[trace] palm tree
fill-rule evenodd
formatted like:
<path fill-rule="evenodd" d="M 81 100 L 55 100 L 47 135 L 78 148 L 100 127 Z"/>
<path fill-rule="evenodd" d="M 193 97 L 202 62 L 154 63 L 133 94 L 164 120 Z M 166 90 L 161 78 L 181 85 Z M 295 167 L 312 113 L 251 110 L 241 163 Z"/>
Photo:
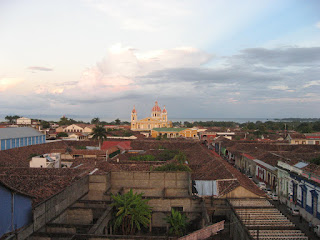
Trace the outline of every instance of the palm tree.
<path fill-rule="evenodd" d="M 187 226 L 188 224 L 186 215 L 181 213 L 177 210 L 172 209 L 171 214 L 171 215 L 166 217 L 165 219 L 168 224 L 170 224 L 169 229 L 169 233 L 170 235 L 174 235 L 179 237 L 184 235 L 186 232 Z"/>
<path fill-rule="evenodd" d="M 99 149 L 101 149 L 101 143 L 102 141 L 107 139 L 107 133 L 106 129 L 102 126 L 100 125 L 96 125 L 96 127 L 92 130 L 93 132 L 91 134 L 93 139 L 95 139 L 99 141 Z"/>
<path fill-rule="evenodd" d="M 99 117 L 95 117 L 97 118 L 93 118 L 91 121 L 91 124 L 100 124 L 100 120 Z"/>
<path fill-rule="evenodd" d="M 146 199 L 142 199 L 143 193 L 138 194 L 133 192 L 131 188 L 130 191 L 125 194 L 121 195 L 120 194 L 114 195 L 110 195 L 114 201 L 110 206 L 115 207 L 116 212 L 113 219 L 113 226 L 115 231 L 121 228 L 122 234 L 127 235 L 133 235 L 136 230 L 141 230 L 141 227 L 148 227 L 151 221 L 151 207 L 146 203 L 150 200 Z"/>

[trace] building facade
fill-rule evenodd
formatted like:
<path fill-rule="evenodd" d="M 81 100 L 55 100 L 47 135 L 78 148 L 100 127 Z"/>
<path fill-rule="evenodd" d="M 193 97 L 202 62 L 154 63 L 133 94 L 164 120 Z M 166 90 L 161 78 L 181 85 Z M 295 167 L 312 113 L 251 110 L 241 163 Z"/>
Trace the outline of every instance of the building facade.
<path fill-rule="evenodd" d="M 186 138 L 198 138 L 197 131 L 196 129 L 188 128 L 155 128 L 151 130 L 151 136 L 154 138 L 161 136 L 161 137 L 165 136 L 168 138 L 177 138 L 181 137 Z"/>
<path fill-rule="evenodd" d="M 134 131 L 150 131 L 154 128 L 171 128 L 172 126 L 172 122 L 167 120 L 167 111 L 164 105 L 163 111 L 159 106 L 157 101 L 156 101 L 154 106 L 151 111 L 151 116 L 140 120 L 138 120 L 137 112 L 135 108 L 135 106 L 133 109 L 131 113 L 131 130 Z"/>
<path fill-rule="evenodd" d="M 19 127 L 17 128 L 1 128 L 0 131 L 0 143 L 1 141 L 0 148 L 2 150 L 6 150 L 8 149 L 20 147 L 32 145 L 45 143 L 46 140 L 46 136 L 38 131 L 32 128 L 28 127 Z"/>
<path fill-rule="evenodd" d="M 16 121 L 17 125 L 31 125 L 32 121 L 30 118 L 22 117 L 20 119 L 19 117 Z"/>
<path fill-rule="evenodd" d="M 6 185 L 0 181 L 0 213 L 1 211 L 0 218 L 0 238 L 4 233 L 12 232 L 28 224 L 32 221 L 32 197 L 25 194 L 19 192 Z"/>
<path fill-rule="evenodd" d="M 301 216 L 314 225 L 319 225 L 320 223 L 320 176 L 309 172 L 303 169 L 309 164 L 304 162 L 300 162 L 292 166 L 286 163 L 279 161 L 277 166 L 279 183 L 278 189 L 278 193 L 280 197 L 281 202 L 286 203 L 289 207 L 294 205 L 299 207 L 300 213 Z"/>

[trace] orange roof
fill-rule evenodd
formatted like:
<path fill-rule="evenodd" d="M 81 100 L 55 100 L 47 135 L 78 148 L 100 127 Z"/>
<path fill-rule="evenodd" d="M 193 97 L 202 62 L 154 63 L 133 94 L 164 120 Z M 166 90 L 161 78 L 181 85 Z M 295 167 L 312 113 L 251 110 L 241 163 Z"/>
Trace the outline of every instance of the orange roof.
<path fill-rule="evenodd" d="M 129 150 L 132 149 L 131 145 L 131 141 L 104 141 L 101 147 L 101 150 L 107 150 L 115 146 L 119 147 L 120 148 L 125 150 Z"/>
<path fill-rule="evenodd" d="M 158 106 L 158 102 L 156 100 L 154 107 L 152 108 L 152 112 L 156 111 L 157 112 L 161 112 L 161 108 Z"/>
<path fill-rule="evenodd" d="M 165 105 L 162 112 L 165 113 L 167 113 L 167 110 L 165 109 Z"/>

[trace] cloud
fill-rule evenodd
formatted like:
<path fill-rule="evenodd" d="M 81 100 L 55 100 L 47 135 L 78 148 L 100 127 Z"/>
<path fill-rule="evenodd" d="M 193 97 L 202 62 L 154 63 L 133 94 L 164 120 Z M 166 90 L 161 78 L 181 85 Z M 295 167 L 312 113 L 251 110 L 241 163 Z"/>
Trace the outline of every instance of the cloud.
<path fill-rule="evenodd" d="M 110 96 L 110 94 L 133 90 L 141 88 L 140 76 L 147 76 L 151 73 L 163 69 L 173 69 L 181 67 L 187 68 L 198 67 L 210 61 L 212 57 L 212 55 L 190 47 L 183 47 L 165 50 L 158 50 L 146 52 L 141 52 L 131 47 L 125 47 L 120 44 L 114 44 L 108 51 L 107 56 L 96 64 L 96 66 L 89 68 L 84 71 L 80 80 L 77 85 L 80 89 L 93 92 L 95 94 L 101 91 L 108 91 Z"/>
<path fill-rule="evenodd" d="M 121 107 L 127 105 L 128 109 L 119 110 L 130 112 L 129 107 L 135 104 L 145 106 L 145 112 L 149 115 L 149 106 L 155 99 L 164 104 L 171 106 L 175 116 L 187 116 L 191 112 L 205 116 L 214 115 L 216 111 L 225 112 L 225 116 L 232 113 L 242 114 L 251 111 L 254 116 L 266 114 L 263 106 L 279 103 L 273 109 L 279 114 L 297 104 L 315 104 L 320 101 L 316 96 L 320 90 L 319 76 L 320 72 L 319 63 L 311 56 L 306 56 L 313 51 L 317 51 L 317 48 L 301 48 L 294 47 L 267 49 L 261 48 L 257 50 L 245 49 L 235 55 L 224 57 L 215 57 L 211 54 L 192 47 L 181 47 L 148 51 L 141 51 L 131 46 L 124 46 L 120 44 L 115 44 L 109 48 L 105 57 L 98 61 L 95 65 L 84 70 L 79 80 L 61 83 L 38 86 L 37 95 L 47 98 L 50 104 L 56 108 L 65 104 L 74 113 L 84 107 L 91 113 L 100 113 L 102 109 L 109 109 L 105 111 L 119 111 L 114 106 L 121 103 Z M 297 51 L 302 54 L 299 60 Z M 240 109 L 247 109 L 243 113 Z M 266 56 L 265 62 L 262 57 Z M 202 107 L 197 109 L 197 105 Z"/>
<path fill-rule="evenodd" d="M 14 78 L 4 77 L 0 79 L 0 92 L 6 91 L 7 90 L 11 88 L 13 88 L 19 84 L 19 83 L 23 82 L 23 79 L 19 78 Z"/>
<path fill-rule="evenodd" d="M 316 27 L 320 29 L 320 22 L 317 22 L 316 25 Z"/>
<path fill-rule="evenodd" d="M 261 64 L 264 66 L 282 67 L 293 66 L 301 66 L 320 65 L 320 47 L 283 47 L 281 48 L 268 49 L 264 48 L 250 48 L 242 50 L 239 55 L 235 56 L 233 60 L 239 61 L 243 61 L 244 63 L 251 64 Z"/>
<path fill-rule="evenodd" d="M 282 85 L 276 85 L 268 87 L 273 90 L 288 90 L 288 86 Z"/>
<path fill-rule="evenodd" d="M 32 66 L 28 67 L 29 70 L 36 71 L 53 71 L 53 68 L 51 68 L 40 66 Z"/>
<path fill-rule="evenodd" d="M 320 80 L 314 80 L 316 81 L 311 81 L 303 85 L 303 88 L 307 88 L 313 86 L 319 86 L 320 84 Z"/>

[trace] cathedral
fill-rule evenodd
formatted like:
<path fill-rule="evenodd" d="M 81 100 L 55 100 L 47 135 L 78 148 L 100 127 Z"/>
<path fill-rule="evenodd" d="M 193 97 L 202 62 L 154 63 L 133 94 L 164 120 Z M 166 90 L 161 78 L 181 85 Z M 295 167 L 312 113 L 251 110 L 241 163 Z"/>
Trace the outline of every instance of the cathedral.
<path fill-rule="evenodd" d="M 131 113 L 131 130 L 134 131 L 150 131 L 154 128 L 168 128 L 172 127 L 172 122 L 167 120 L 167 111 L 164 105 L 163 110 L 159 107 L 158 102 L 156 101 L 154 106 L 151 111 L 151 117 L 143 118 L 145 119 L 138 120 L 137 116 L 137 112 L 135 108 L 135 106 L 133 109 Z"/>

